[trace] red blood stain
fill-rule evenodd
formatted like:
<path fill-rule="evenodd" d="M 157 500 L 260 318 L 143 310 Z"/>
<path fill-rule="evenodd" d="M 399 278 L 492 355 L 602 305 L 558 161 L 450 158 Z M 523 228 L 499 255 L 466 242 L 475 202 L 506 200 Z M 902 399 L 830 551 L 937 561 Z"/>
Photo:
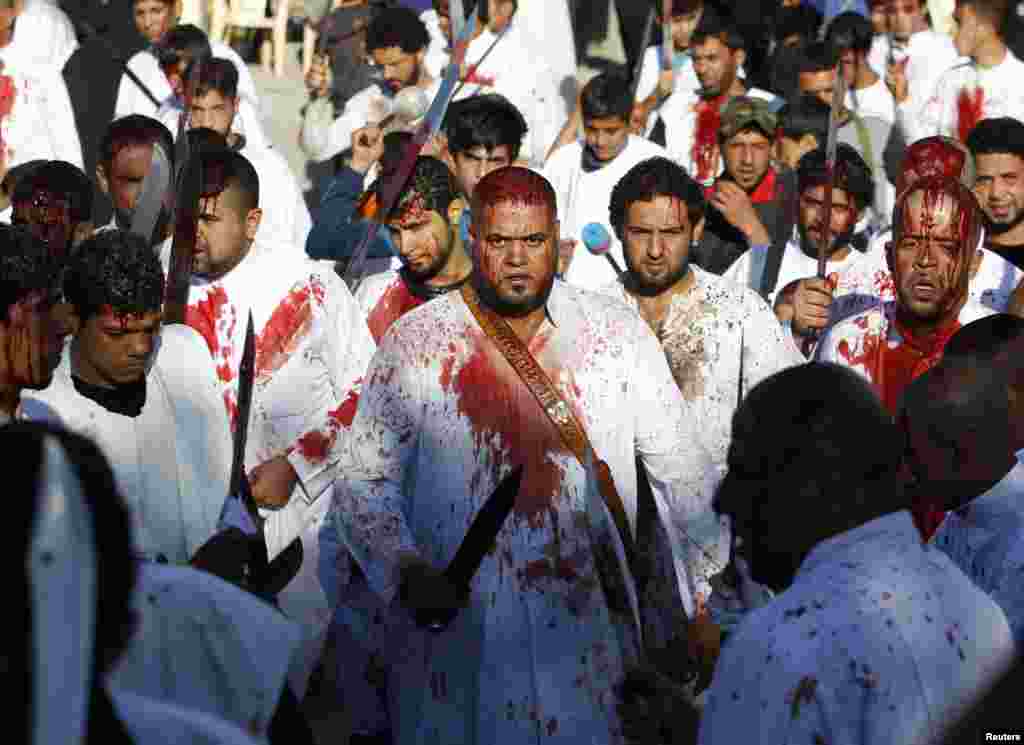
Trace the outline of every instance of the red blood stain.
<path fill-rule="evenodd" d="M 482 179 L 475 189 L 473 197 L 481 207 L 493 207 L 500 204 L 509 203 L 524 206 L 547 206 L 549 185 L 541 175 L 529 169 L 514 167 L 507 169 L 502 169 L 499 176 Z"/>
<path fill-rule="evenodd" d="M 231 382 L 235 376 L 233 364 L 233 346 L 232 342 L 237 322 L 237 314 L 234 308 L 228 304 L 228 297 L 222 286 L 216 286 L 209 291 L 206 298 L 186 308 L 186 323 L 200 333 L 206 342 L 215 363 L 218 378 L 225 383 Z M 223 330 L 225 309 L 230 309 L 231 313 L 230 325 Z"/>
<path fill-rule="evenodd" d="M 293 288 L 272 313 L 256 340 L 256 360 L 255 364 L 257 379 L 262 382 L 267 380 L 285 365 L 311 328 L 313 317 L 310 285 Z"/>
<path fill-rule="evenodd" d="M 937 138 L 926 138 L 908 146 L 904 158 L 898 192 L 919 180 L 931 176 L 943 176 L 959 180 L 965 163 L 966 156 L 964 152 Z"/>
<path fill-rule="evenodd" d="M 485 87 L 494 87 L 496 82 L 496 76 L 489 76 L 480 74 L 478 70 L 478 65 L 474 65 L 469 68 L 464 80 L 467 83 L 476 84 Z"/>
<path fill-rule="evenodd" d="M 297 443 L 298 449 L 302 456 L 312 463 L 322 462 L 334 448 L 341 427 L 350 427 L 357 411 L 359 397 L 358 386 L 361 381 L 357 381 L 354 387 L 337 409 L 328 412 L 326 431 L 320 430 L 313 430 L 303 435 Z"/>
<path fill-rule="evenodd" d="M 551 458 L 554 454 L 567 452 L 558 433 L 531 393 L 486 339 L 471 340 L 475 352 L 456 372 L 452 387 L 458 398 L 457 410 L 469 420 L 477 453 L 485 449 L 492 452 L 495 476 L 503 464 L 512 467 L 525 464 L 523 481 L 516 499 L 515 512 L 536 523 L 541 513 L 551 509 L 553 498 L 560 492 L 563 475 L 562 468 Z M 547 369 L 553 381 L 558 379 L 558 371 Z M 575 399 L 570 395 L 568 399 L 571 404 Z"/>
<path fill-rule="evenodd" d="M 238 412 L 238 408 L 236 403 L 234 400 L 230 391 L 225 390 L 223 393 L 224 404 L 228 414 L 231 430 L 234 431 L 236 427 Z"/>
<path fill-rule="evenodd" d="M 447 393 L 450 388 L 453 368 L 456 360 L 455 356 L 451 355 L 442 361 L 442 370 L 439 381 L 444 391 Z"/>
<path fill-rule="evenodd" d="M 388 287 L 368 316 L 367 323 L 375 342 L 379 343 L 390 326 L 397 320 L 406 313 L 422 304 L 423 300 L 413 295 L 408 289 L 404 281 L 399 277 Z"/>
<path fill-rule="evenodd" d="M 696 171 L 696 180 L 703 185 L 716 177 L 718 141 L 718 134 L 721 122 L 720 108 L 725 99 L 724 95 L 716 98 L 701 100 L 696 106 L 696 124 L 693 144 L 691 151 L 691 158 Z"/>
<path fill-rule="evenodd" d="M 969 134 L 982 119 L 984 110 L 984 91 L 980 86 L 972 90 L 966 87 L 961 90 L 957 97 L 957 116 L 958 136 L 961 142 L 966 142 Z"/>
<path fill-rule="evenodd" d="M 579 562 L 585 558 L 578 553 L 571 557 L 560 556 L 553 560 L 548 558 L 541 559 L 529 562 L 517 572 L 521 585 L 525 588 L 535 585 L 543 580 L 559 580 L 572 583 L 580 577 Z"/>
<path fill-rule="evenodd" d="M 314 430 L 303 435 L 298 441 L 298 449 L 302 456 L 311 462 L 319 462 L 325 460 L 333 445 L 335 438 L 318 430 Z"/>
<path fill-rule="evenodd" d="M 359 394 L 357 389 L 353 389 L 339 407 L 329 413 L 331 420 L 342 426 L 349 427 L 352 423 L 358 407 Z M 355 384 L 358 385 L 359 381 Z"/>

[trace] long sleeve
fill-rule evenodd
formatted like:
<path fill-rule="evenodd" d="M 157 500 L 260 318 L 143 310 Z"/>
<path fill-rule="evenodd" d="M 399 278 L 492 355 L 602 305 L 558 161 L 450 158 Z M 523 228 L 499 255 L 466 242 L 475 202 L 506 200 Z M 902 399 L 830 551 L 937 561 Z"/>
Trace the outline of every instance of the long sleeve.
<path fill-rule="evenodd" d="M 318 107 L 331 104 L 324 99 L 319 99 L 310 103 L 306 110 L 301 133 L 303 148 L 314 160 L 325 161 L 349 149 L 353 132 L 367 125 L 369 112 L 375 96 L 383 98 L 382 94 L 377 93 L 376 88 L 363 90 L 347 101 L 341 114 L 328 124 Z"/>
<path fill-rule="evenodd" d="M 400 564 L 403 556 L 418 555 L 418 550 L 405 515 L 406 500 L 403 491 L 418 445 L 423 415 L 416 377 L 418 366 L 403 351 L 402 340 L 393 333 L 385 337 L 371 364 L 352 429 L 353 454 L 356 461 L 352 477 L 335 483 L 333 506 L 335 524 L 342 539 L 363 570 L 371 586 L 386 602 L 390 602 L 397 590 Z"/>
<path fill-rule="evenodd" d="M 335 391 L 334 405 L 319 413 L 287 457 L 299 478 L 306 501 L 311 504 L 324 493 L 333 482 L 349 448 L 348 435 L 355 413 L 363 377 L 376 347 L 364 319 L 349 291 L 329 265 L 314 279 L 313 295 L 317 294 L 316 283 L 321 281 L 326 289 L 321 302 L 314 302 L 315 313 L 321 315 L 324 328 L 316 349 L 310 351 L 312 355 L 321 357 Z M 310 447 L 311 443 L 323 443 L 321 447 Z"/>
<path fill-rule="evenodd" d="M 367 223 L 353 220 L 358 199 L 362 191 L 363 175 L 348 167 L 343 167 L 331 181 L 322 198 L 305 245 L 308 256 L 313 259 L 338 261 L 351 257 L 355 249 L 364 238 L 369 228 Z M 394 254 L 384 233 L 380 231 L 368 250 L 368 258 L 391 258 Z"/>

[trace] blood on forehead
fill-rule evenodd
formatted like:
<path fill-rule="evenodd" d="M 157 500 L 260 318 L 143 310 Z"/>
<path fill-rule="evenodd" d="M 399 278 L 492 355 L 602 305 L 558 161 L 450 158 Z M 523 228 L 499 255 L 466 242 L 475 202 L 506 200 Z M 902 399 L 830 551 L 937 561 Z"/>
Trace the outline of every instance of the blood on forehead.
<path fill-rule="evenodd" d="M 971 210 L 964 204 L 962 195 L 957 196 L 937 186 L 928 186 L 920 189 L 913 188 L 905 196 L 903 202 L 902 217 L 899 227 L 900 236 L 909 235 L 939 239 L 951 239 L 957 242 L 958 254 L 963 258 L 976 248 L 971 236 L 972 230 Z"/>
<path fill-rule="evenodd" d="M 478 183 L 473 193 L 474 211 L 482 212 L 483 208 L 506 204 L 525 207 L 544 206 L 555 212 L 555 200 L 551 186 L 543 176 L 527 169 L 516 167 L 507 167 L 491 172 Z"/>
<path fill-rule="evenodd" d="M 108 304 L 103 304 L 98 310 L 97 315 L 103 326 L 111 329 L 122 330 L 127 330 L 129 323 L 134 321 L 139 322 L 144 321 L 146 314 L 142 314 L 117 310 Z"/>
<path fill-rule="evenodd" d="M 419 225 L 430 220 L 430 210 L 423 195 L 418 192 L 412 192 L 411 196 L 397 207 L 394 214 L 388 221 L 393 225 L 402 228 Z"/>

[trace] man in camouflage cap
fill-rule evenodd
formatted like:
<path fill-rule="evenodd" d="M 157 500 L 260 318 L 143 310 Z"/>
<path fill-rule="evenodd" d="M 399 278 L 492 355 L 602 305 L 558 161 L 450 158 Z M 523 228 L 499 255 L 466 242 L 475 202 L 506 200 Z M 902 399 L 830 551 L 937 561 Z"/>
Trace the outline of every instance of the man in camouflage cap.
<path fill-rule="evenodd" d="M 793 174 L 772 163 L 778 119 L 766 100 L 745 96 L 732 99 L 723 109 L 718 134 L 718 145 L 722 156 L 723 172 L 706 192 L 709 207 L 704 235 L 692 258 L 699 267 L 719 275 L 752 246 L 763 246 L 786 240 L 792 229 L 792 211 L 788 209 L 795 186 Z"/>

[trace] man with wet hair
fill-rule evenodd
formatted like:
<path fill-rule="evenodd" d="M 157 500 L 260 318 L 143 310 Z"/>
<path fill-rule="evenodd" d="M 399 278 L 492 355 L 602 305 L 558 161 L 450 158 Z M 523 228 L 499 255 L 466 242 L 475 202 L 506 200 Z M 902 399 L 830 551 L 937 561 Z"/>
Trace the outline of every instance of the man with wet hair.
<path fill-rule="evenodd" d="M 80 169 L 64 161 L 47 161 L 18 181 L 12 193 L 12 223 L 29 227 L 57 258 L 64 258 L 93 231 L 92 218 L 93 184 Z"/>

